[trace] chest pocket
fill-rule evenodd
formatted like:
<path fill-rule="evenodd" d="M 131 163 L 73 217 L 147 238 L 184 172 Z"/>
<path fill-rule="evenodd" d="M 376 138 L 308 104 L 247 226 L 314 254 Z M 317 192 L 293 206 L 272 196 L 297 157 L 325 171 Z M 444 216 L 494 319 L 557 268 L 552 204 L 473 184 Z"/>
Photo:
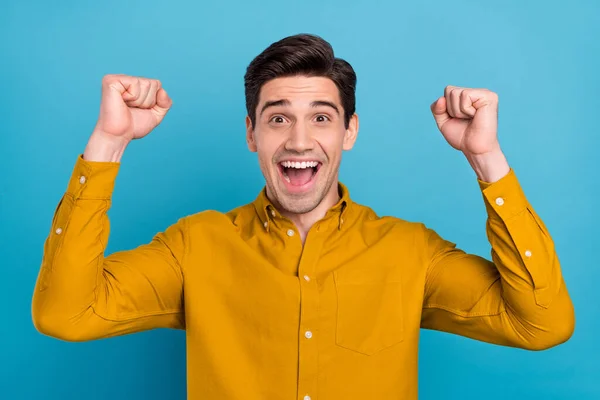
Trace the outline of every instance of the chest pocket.
<path fill-rule="evenodd" d="M 385 266 L 372 265 L 357 267 L 342 267 L 334 272 L 334 278 L 337 300 L 336 345 L 367 355 L 372 355 L 380 351 L 403 341 L 404 329 L 402 307 L 402 289 L 400 272 L 398 268 L 393 266 Z"/>

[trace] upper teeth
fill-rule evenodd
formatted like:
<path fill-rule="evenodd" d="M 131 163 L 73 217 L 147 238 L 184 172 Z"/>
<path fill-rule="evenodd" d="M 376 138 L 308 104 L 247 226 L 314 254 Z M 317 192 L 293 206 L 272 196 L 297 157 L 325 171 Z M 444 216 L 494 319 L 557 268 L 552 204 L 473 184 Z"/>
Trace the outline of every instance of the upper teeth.
<path fill-rule="evenodd" d="M 285 161 L 281 163 L 283 167 L 290 168 L 296 168 L 300 169 L 316 167 L 319 163 L 315 161 L 301 162 L 299 162 Z"/>

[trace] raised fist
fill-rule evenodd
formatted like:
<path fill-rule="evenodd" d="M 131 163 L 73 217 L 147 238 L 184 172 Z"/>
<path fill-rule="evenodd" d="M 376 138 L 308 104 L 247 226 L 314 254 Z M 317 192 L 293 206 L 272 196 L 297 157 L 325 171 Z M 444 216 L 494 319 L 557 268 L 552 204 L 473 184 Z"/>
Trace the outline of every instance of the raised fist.
<path fill-rule="evenodd" d="M 467 155 L 478 155 L 493 152 L 499 148 L 497 135 L 498 119 L 498 95 L 490 90 L 447 86 L 444 91 L 444 95 L 439 98 L 430 107 L 439 129 L 449 144 L 456 149 L 461 151 Z"/>
<path fill-rule="evenodd" d="M 99 117 L 94 132 L 99 134 L 122 139 L 127 142 L 144 137 L 156 127 L 161 122 L 171 106 L 172 102 L 167 93 L 162 87 L 159 80 L 123 75 L 105 75 L 102 81 L 102 96 Z"/>

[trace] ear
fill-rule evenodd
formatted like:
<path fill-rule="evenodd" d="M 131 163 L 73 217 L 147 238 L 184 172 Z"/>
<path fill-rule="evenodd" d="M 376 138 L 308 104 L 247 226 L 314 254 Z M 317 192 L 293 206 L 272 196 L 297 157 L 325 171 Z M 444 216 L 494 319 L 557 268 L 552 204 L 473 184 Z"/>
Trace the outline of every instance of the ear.
<path fill-rule="evenodd" d="M 343 150 L 351 150 L 357 138 L 359 127 L 359 120 L 358 115 L 355 113 L 351 116 L 348 127 L 346 130 L 345 135 L 343 141 Z"/>
<path fill-rule="evenodd" d="M 257 152 L 257 148 L 256 143 L 254 136 L 254 132 L 251 120 L 249 116 L 246 116 L 246 138 L 247 144 L 249 151 L 253 152 Z"/>

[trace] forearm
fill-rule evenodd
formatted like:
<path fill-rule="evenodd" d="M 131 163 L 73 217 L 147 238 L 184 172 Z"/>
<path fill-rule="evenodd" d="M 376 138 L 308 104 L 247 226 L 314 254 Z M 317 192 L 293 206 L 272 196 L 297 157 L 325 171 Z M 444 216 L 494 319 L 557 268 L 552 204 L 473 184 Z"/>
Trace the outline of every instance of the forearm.
<path fill-rule="evenodd" d="M 113 322 L 103 318 L 97 313 L 98 297 L 106 283 L 104 272 L 104 244 L 107 236 L 102 227 L 109 223 L 105 220 L 106 205 L 104 200 L 88 200 L 84 208 L 73 209 L 72 204 L 64 204 L 74 202 L 68 193 L 61 203 L 61 207 L 68 207 L 71 214 L 67 229 L 63 227 L 61 243 L 53 243 L 53 232 L 47 240 L 49 251 L 44 254 L 40 276 L 36 285 L 32 305 L 32 314 L 34 323 L 38 331 L 52 337 L 70 341 L 79 341 L 111 336 L 115 331 Z M 64 217 L 59 212 L 54 229 L 58 229 Z"/>
<path fill-rule="evenodd" d="M 500 278 L 499 294 L 503 302 L 502 306 L 513 320 L 507 327 L 514 330 L 512 338 L 534 348 L 545 348 L 554 341 L 555 344 L 566 340 L 573 328 L 574 316 L 571 301 L 564 283 L 559 260 L 552 237 L 542 221 L 526 198 L 512 170 L 508 174 L 494 184 L 480 182 L 488 216 L 486 226 L 487 237 L 492 247 L 491 258 Z"/>
<path fill-rule="evenodd" d="M 183 328 L 183 280 L 182 265 L 186 247 L 187 230 L 184 219 L 155 235 L 152 241 L 133 249 L 105 255 L 110 229 L 108 213 L 119 164 L 115 162 L 90 162 L 80 157 L 77 161 L 66 192 L 55 214 L 50 234 L 45 243 L 42 266 L 33 297 L 32 316 L 37 329 L 43 333 L 66 340 L 77 341 L 95 339 L 160 327 Z"/>
<path fill-rule="evenodd" d="M 97 289 L 102 280 L 105 245 L 108 237 L 108 218 L 106 214 L 110 204 L 110 195 L 118 167 L 110 165 L 99 173 L 90 171 L 82 160 L 78 160 L 65 193 L 55 213 L 49 235 L 45 242 L 41 269 L 33 297 L 32 316 L 38 330 L 58 337 L 73 338 L 81 336 L 83 330 L 90 330 L 88 325 L 93 324 L 92 319 L 96 317 L 93 308 L 97 299 Z M 99 186 L 97 180 L 104 181 Z"/>
<path fill-rule="evenodd" d="M 561 271 L 560 264 L 549 232 L 526 199 L 513 171 L 509 171 L 507 175 L 493 184 L 479 181 L 488 215 L 486 228 L 487 236 L 492 247 L 491 261 L 455 248 L 454 244 L 442 239 L 432 231 L 428 232 L 427 246 L 430 250 L 430 257 L 423 316 L 423 327 L 450 332 L 493 343 L 531 349 L 543 349 L 562 343 L 571 336 L 574 325 L 574 310 Z"/>

